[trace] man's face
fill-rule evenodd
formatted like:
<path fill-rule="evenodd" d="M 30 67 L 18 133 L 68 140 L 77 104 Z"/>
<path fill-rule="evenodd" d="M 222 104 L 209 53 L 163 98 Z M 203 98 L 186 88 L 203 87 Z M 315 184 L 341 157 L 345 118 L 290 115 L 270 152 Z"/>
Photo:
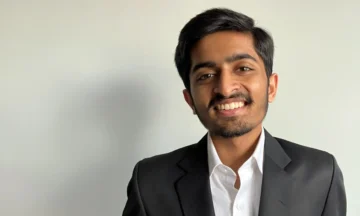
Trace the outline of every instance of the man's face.
<path fill-rule="evenodd" d="M 186 101 L 198 116 L 203 125 L 207 128 L 212 135 L 228 138 L 240 136 L 250 131 L 261 124 L 267 112 L 268 103 L 273 101 L 277 90 L 277 74 L 272 74 L 269 80 L 266 75 L 264 63 L 255 50 L 251 34 L 228 31 L 224 31 L 208 35 L 199 41 L 193 49 L 191 53 L 190 86 L 191 91 L 184 90 L 184 96 Z"/>

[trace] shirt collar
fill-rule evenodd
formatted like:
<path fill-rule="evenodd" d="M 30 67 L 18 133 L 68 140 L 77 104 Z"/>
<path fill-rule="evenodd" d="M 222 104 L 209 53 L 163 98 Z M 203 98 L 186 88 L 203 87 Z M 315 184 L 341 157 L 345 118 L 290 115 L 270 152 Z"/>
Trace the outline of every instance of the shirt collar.
<path fill-rule="evenodd" d="M 261 173 L 263 173 L 263 165 L 265 138 L 264 128 L 262 128 L 261 134 L 255 149 L 253 153 L 249 159 L 247 160 L 255 159 L 257 165 Z M 207 144 L 208 162 L 209 170 L 210 176 L 217 165 L 222 164 L 222 163 L 218 155 L 211 138 L 209 132 L 207 135 Z"/>

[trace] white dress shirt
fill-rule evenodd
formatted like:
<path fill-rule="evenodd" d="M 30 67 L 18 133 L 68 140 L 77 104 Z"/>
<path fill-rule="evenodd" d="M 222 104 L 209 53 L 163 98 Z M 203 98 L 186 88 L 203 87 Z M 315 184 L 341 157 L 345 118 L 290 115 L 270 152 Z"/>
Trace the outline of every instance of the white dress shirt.
<path fill-rule="evenodd" d="M 234 187 L 236 179 L 236 173 L 230 168 L 222 163 L 219 157 L 209 134 L 208 135 L 208 161 L 210 177 L 210 183 L 213 202 L 216 216 L 257 216 L 258 214 L 260 201 L 263 169 L 264 147 L 265 141 L 264 130 L 263 128 L 260 137 L 254 152 L 251 156 L 240 168 L 238 172 L 240 179 L 240 186 L 239 190 Z"/>

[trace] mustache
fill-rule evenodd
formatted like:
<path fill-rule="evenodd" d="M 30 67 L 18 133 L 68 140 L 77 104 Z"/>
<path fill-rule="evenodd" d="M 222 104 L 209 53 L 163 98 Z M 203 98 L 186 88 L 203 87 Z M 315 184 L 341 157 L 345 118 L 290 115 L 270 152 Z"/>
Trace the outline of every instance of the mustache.
<path fill-rule="evenodd" d="M 213 99 L 209 102 L 209 108 L 213 106 L 215 103 L 222 102 L 222 100 L 235 98 L 244 99 L 247 104 L 251 104 L 253 101 L 253 100 L 250 95 L 242 93 L 238 92 L 240 93 L 236 93 L 228 97 L 226 97 L 221 94 L 216 94 Z"/>

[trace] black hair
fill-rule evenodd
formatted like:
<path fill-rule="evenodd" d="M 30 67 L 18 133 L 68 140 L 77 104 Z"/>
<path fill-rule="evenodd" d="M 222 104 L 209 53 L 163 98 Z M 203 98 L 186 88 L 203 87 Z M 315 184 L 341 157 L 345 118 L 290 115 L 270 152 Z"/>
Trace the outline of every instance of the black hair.
<path fill-rule="evenodd" d="M 204 37 L 210 34 L 221 31 L 233 31 L 249 33 L 252 35 L 254 42 L 254 46 L 257 53 L 260 56 L 264 63 L 267 76 L 269 78 L 272 73 L 274 50 L 274 43 L 272 38 L 269 33 L 265 31 L 265 30 L 255 26 L 253 19 L 241 13 L 225 8 L 214 8 L 205 11 L 197 15 L 188 22 L 183 28 L 180 33 L 175 53 L 175 63 L 179 74 L 186 88 L 190 90 L 190 83 L 189 76 L 191 65 L 191 51 L 195 44 Z"/>

